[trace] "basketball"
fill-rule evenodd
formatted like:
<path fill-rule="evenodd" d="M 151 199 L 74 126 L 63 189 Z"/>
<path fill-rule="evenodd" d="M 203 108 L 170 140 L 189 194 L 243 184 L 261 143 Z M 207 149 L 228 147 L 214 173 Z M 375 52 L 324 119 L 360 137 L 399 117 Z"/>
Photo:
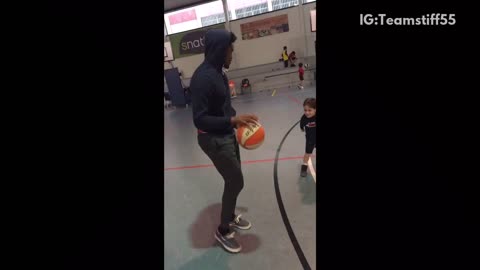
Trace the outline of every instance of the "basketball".
<path fill-rule="evenodd" d="M 236 132 L 237 138 L 237 140 L 240 146 L 245 149 L 252 150 L 257 148 L 263 143 L 265 135 L 265 131 L 263 127 L 260 123 L 256 122 L 255 124 L 250 124 L 250 126 L 243 126 L 238 128 Z"/>

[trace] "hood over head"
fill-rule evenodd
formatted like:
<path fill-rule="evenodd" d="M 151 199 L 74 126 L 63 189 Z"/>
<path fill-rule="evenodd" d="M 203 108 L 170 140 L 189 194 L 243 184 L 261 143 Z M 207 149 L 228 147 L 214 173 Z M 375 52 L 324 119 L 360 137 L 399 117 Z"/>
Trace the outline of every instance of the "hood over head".
<path fill-rule="evenodd" d="M 226 57 L 227 53 L 227 49 L 231 43 L 231 34 L 229 31 L 222 29 L 210 29 L 205 35 L 205 60 L 215 67 L 216 69 L 221 70 L 225 62 Z"/>

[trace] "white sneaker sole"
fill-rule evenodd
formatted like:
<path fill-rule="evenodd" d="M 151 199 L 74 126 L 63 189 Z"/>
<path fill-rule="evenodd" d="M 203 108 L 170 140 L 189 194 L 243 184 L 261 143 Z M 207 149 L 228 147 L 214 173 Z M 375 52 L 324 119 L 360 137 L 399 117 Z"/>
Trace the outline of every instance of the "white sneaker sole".
<path fill-rule="evenodd" d="M 251 222 L 248 227 L 242 227 L 238 226 L 233 223 L 232 223 L 228 225 L 231 225 L 229 226 L 242 230 L 248 230 L 252 227 Z"/>
<path fill-rule="evenodd" d="M 215 232 L 215 238 L 220 245 L 227 251 L 233 253 L 239 253 L 242 249 L 241 245 L 240 244 L 239 248 L 234 249 L 224 245 L 222 241 L 219 238 Z"/>

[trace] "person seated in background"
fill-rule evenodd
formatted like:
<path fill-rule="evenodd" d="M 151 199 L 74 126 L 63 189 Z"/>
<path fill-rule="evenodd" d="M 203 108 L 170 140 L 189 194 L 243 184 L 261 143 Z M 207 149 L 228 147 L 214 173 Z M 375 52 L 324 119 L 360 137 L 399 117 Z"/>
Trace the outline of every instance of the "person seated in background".
<path fill-rule="evenodd" d="M 241 85 L 241 93 L 243 94 L 247 92 L 251 93 L 252 91 L 252 87 L 248 79 L 246 78 L 242 80 Z"/>
<path fill-rule="evenodd" d="M 289 54 L 288 58 L 290 63 L 290 67 L 292 67 L 296 66 L 295 64 L 296 60 L 297 60 L 295 51 L 293 51 Z"/>

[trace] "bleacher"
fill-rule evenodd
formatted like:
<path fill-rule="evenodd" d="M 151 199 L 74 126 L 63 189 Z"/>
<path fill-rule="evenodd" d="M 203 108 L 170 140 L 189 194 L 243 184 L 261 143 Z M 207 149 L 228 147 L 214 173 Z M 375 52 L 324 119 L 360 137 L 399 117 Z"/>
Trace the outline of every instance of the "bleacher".
<path fill-rule="evenodd" d="M 235 82 L 237 93 L 240 93 L 240 86 L 243 79 L 248 78 L 252 86 L 252 92 L 258 92 L 275 88 L 288 87 L 296 85 L 299 83 L 298 76 L 298 63 L 303 63 L 309 65 L 305 72 L 305 78 L 304 85 L 312 85 L 316 83 L 316 60 L 314 55 L 313 57 L 300 58 L 296 62 L 297 66 L 285 68 L 283 62 L 278 61 L 273 63 L 240 69 L 230 70 L 228 73 L 229 80 L 233 80 Z M 190 78 L 182 80 L 185 86 L 190 86 Z"/>

